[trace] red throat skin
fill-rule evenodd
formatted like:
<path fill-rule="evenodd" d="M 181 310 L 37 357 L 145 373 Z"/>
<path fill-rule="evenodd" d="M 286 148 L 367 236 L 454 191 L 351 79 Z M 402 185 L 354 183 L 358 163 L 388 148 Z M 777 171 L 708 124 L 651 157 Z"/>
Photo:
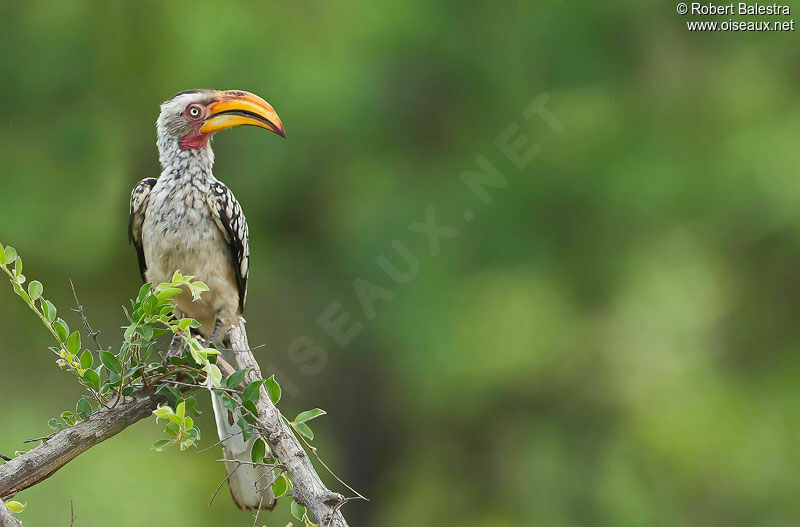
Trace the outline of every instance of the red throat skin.
<path fill-rule="evenodd" d="M 179 144 L 180 148 L 184 150 L 193 149 L 199 149 L 204 147 L 208 145 L 209 139 L 209 135 L 202 134 L 198 131 L 194 131 L 180 139 Z"/>

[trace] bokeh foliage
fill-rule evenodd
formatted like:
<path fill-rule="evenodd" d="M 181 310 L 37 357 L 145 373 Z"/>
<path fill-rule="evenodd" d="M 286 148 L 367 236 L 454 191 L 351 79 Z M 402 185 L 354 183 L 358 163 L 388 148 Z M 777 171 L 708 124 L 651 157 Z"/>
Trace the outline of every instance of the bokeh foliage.
<path fill-rule="evenodd" d="M 688 33 L 673 4 L 661 2 L 454 1 L 310 2 L 164 2 L 0 0 L 0 239 L 17 247 L 60 307 L 71 304 L 68 277 L 73 279 L 89 315 L 109 343 L 120 340 L 121 304 L 139 287 L 135 256 L 125 238 L 128 193 L 137 180 L 158 174 L 153 130 L 159 102 L 182 88 L 248 89 L 272 102 L 288 129 L 286 142 L 254 129 L 228 131 L 215 140 L 216 174 L 236 192 L 249 218 L 253 259 L 247 314 L 251 342 L 267 344 L 257 352 L 265 374 L 281 371 L 286 413 L 322 405 L 332 417 L 317 424 L 320 452 L 348 482 L 373 500 L 346 506 L 352 525 L 576 526 L 665 525 L 783 526 L 800 519 L 796 403 L 799 370 L 796 277 L 800 255 L 800 226 L 798 60 L 794 34 Z M 67 524 L 72 498 L 80 525 L 248 525 L 249 518 L 224 498 L 204 507 L 224 472 L 212 452 L 198 456 L 150 452 L 155 425 L 143 423 L 76 460 L 44 484 L 23 494 L 25 525 Z M 40 435 L 62 400 L 74 400 L 78 387 L 51 364 L 47 338 L 26 308 L 7 292 L 0 299 L 0 383 L 3 395 L 0 453 L 11 454 L 22 439 Z M 516 173 L 491 145 L 498 133 L 516 120 L 543 151 L 528 169 Z M 483 153 L 506 172 L 510 184 L 482 206 L 457 178 Z M 420 275 L 406 286 L 391 283 L 374 261 L 398 237 L 420 258 Z M 343 349 L 314 320 L 332 301 L 339 301 L 365 329 Z M 433 258 L 424 237 L 407 230 L 432 203 L 440 223 L 462 230 Z M 366 320 L 351 287 L 359 277 L 392 290 L 391 302 L 378 301 L 375 320 Z M 544 91 L 565 129 L 557 135 L 539 121 L 521 121 L 519 112 Z M 305 335 L 326 351 L 325 368 L 291 359 L 290 345 Z M 468 206 L 477 214 L 468 225 L 458 216 Z M 284 526 L 288 510 L 264 521 Z M 171 471 L 183 474 L 178 485 L 163 478 Z M 159 496 L 159 508 L 142 506 L 150 496 Z M 204 427 L 213 429 L 205 401 Z"/>

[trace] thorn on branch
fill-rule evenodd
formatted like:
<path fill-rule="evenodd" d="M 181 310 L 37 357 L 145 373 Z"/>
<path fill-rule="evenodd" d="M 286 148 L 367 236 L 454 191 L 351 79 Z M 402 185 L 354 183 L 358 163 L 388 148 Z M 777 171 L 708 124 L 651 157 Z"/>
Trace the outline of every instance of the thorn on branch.
<path fill-rule="evenodd" d="M 22 443 L 31 443 L 41 441 L 47 441 L 53 438 L 55 436 L 53 435 L 50 435 L 41 437 L 35 438 L 33 438 L 22 441 Z"/>
<path fill-rule="evenodd" d="M 334 492 L 330 492 L 330 493 L 326 495 L 323 499 L 323 503 L 330 505 L 335 505 L 340 503 L 345 500 L 344 496 L 338 493 Z"/>
<path fill-rule="evenodd" d="M 355 496 L 345 497 L 337 493 L 331 492 L 328 498 L 325 499 L 325 503 L 328 505 L 333 505 L 334 507 L 330 514 L 328 516 L 326 523 L 326 527 L 330 525 L 336 513 L 348 502 L 354 500 L 364 500 L 368 501 L 370 500 L 360 495 Z M 338 498 L 334 501 L 329 501 L 332 495 L 336 495 Z"/>

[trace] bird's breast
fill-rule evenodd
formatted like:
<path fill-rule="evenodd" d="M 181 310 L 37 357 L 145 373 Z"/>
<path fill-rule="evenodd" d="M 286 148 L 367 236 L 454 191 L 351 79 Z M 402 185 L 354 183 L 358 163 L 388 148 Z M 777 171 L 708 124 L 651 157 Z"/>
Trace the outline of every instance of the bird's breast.
<path fill-rule="evenodd" d="M 175 270 L 197 276 L 201 281 L 209 279 L 222 268 L 229 267 L 229 251 L 222 234 L 217 227 L 206 201 L 207 188 L 191 183 L 182 185 L 170 184 L 161 185 L 157 183 L 151 195 L 142 230 L 143 247 L 148 267 L 148 277 L 155 282 L 168 280 Z"/>
<path fill-rule="evenodd" d="M 206 200 L 207 188 L 193 184 L 179 185 L 157 183 L 151 194 L 142 229 L 142 242 L 147 266 L 146 279 L 154 284 L 169 282 L 175 270 L 207 283 L 209 289 L 198 302 L 193 302 L 188 292 L 174 297 L 177 307 L 185 314 L 201 322 L 203 334 L 209 335 L 218 316 L 228 325 L 238 316 L 238 289 L 230 250 L 222 233 L 217 226 Z"/>

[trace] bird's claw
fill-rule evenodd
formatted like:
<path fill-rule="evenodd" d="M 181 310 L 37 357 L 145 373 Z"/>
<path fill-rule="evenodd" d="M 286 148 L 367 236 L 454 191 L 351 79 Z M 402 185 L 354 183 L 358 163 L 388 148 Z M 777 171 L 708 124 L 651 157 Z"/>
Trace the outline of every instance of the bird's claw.
<path fill-rule="evenodd" d="M 172 339 L 166 357 L 168 359 L 172 357 L 177 357 L 181 355 L 183 348 L 183 339 L 179 334 L 175 334 Z"/>

